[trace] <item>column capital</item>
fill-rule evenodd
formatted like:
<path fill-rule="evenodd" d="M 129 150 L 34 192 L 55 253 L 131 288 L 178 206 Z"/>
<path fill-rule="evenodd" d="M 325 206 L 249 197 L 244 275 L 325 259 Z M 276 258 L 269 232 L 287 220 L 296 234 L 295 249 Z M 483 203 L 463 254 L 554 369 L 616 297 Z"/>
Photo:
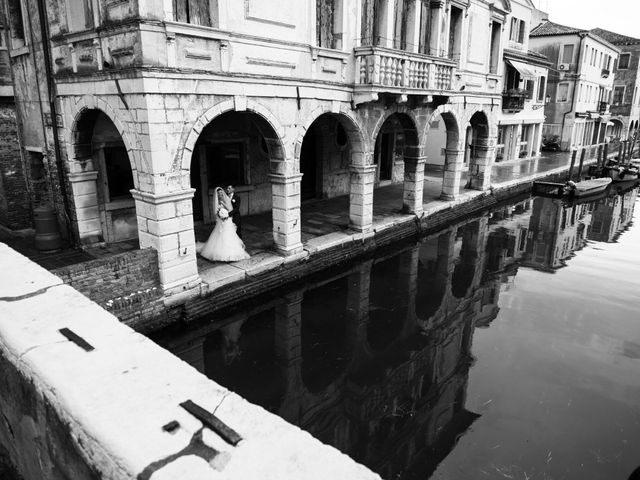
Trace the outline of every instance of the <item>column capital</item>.
<path fill-rule="evenodd" d="M 303 173 L 298 173 L 294 174 L 287 175 L 277 174 L 269 174 L 268 177 L 272 183 L 285 184 L 289 184 L 293 183 L 300 182 L 303 176 Z"/>
<path fill-rule="evenodd" d="M 180 191 L 155 194 L 134 189 L 131 189 L 130 192 L 134 200 L 156 205 L 166 203 L 192 199 L 196 190 L 193 188 L 188 188 Z"/>
<path fill-rule="evenodd" d="M 97 180 L 98 175 L 98 171 L 90 171 L 86 172 L 69 173 L 68 178 L 71 183 L 77 183 L 82 182 L 93 181 Z"/>
<path fill-rule="evenodd" d="M 369 173 L 375 173 L 377 169 L 377 165 L 373 164 L 374 165 L 350 165 L 349 168 L 352 173 L 364 174 Z"/>

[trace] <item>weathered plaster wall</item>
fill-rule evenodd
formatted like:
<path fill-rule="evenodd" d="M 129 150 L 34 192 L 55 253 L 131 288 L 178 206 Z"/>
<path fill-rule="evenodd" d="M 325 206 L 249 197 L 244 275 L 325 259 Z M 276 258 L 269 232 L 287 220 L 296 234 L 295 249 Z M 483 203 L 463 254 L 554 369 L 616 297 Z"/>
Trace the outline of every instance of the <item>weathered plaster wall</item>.
<path fill-rule="evenodd" d="M 4 416 L 0 426 L 0 441 L 26 480 L 82 478 L 167 480 L 244 479 L 296 479 L 339 478 L 375 480 L 380 478 L 341 453 L 211 381 L 146 338 L 122 324 L 114 317 L 51 274 L 0 243 L 0 258 L 7 271 L 0 279 L 0 373 L 6 381 L 0 392 L 0 405 Z M 239 433 L 242 439 L 234 448 L 178 405 L 190 398 Z M 95 349 L 87 351 L 67 339 L 58 331 L 67 327 Z M 162 428 L 175 420 L 177 427 L 170 434 Z"/>

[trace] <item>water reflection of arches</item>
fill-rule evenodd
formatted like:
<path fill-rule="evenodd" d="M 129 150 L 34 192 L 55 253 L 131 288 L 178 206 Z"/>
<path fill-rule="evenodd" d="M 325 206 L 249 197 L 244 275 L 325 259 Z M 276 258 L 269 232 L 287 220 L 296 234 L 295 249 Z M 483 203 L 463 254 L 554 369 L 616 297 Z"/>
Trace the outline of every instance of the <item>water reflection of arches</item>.
<path fill-rule="evenodd" d="M 452 276 L 451 282 L 453 295 L 457 298 L 464 298 L 473 283 L 476 271 L 476 263 L 478 255 L 477 244 L 477 239 L 479 232 L 479 224 L 475 222 L 463 226 L 459 228 L 456 234 L 456 243 L 460 242 L 459 255 Z"/>
<path fill-rule="evenodd" d="M 246 318 L 242 318 L 208 334 L 203 344 L 204 365 L 204 374 L 233 391 L 240 392 L 250 401 L 262 405 L 271 410 L 277 409 L 283 400 L 285 388 L 281 370 L 274 359 L 276 344 L 275 308 L 271 308 Z M 244 355 L 243 352 L 251 352 L 251 355 Z"/>
<path fill-rule="evenodd" d="M 423 240 L 420 250 L 420 261 L 418 273 L 418 294 L 416 297 L 416 313 L 421 322 L 428 322 L 430 318 L 438 312 L 444 300 L 448 285 L 449 277 L 449 256 L 447 255 L 450 245 L 450 235 L 440 235 Z"/>

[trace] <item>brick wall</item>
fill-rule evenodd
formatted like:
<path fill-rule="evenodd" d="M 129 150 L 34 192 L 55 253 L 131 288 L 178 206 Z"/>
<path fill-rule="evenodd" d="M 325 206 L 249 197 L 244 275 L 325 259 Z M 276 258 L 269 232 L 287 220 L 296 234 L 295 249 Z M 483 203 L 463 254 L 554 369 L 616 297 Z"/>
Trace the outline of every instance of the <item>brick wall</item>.
<path fill-rule="evenodd" d="M 157 252 L 153 249 L 141 249 L 52 270 L 52 273 L 117 317 L 124 323 L 138 330 L 148 330 L 152 324 L 163 323 L 166 317 L 157 265 Z"/>
<path fill-rule="evenodd" d="M 11 103 L 0 103 L 0 224 L 12 229 L 20 229 L 32 227 L 32 215 L 29 196 L 25 179 L 17 132 L 15 106 Z"/>

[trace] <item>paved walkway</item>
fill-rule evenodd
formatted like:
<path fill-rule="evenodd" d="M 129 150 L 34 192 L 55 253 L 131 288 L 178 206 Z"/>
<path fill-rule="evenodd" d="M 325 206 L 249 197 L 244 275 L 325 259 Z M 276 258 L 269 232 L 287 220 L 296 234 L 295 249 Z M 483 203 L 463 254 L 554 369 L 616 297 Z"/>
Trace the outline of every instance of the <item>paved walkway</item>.
<path fill-rule="evenodd" d="M 348 194 L 334 198 L 303 202 L 301 210 L 301 236 L 305 251 L 300 255 L 286 258 L 275 252 L 273 248 L 271 212 L 242 218 L 243 239 L 251 256 L 249 260 L 231 263 L 213 262 L 198 257 L 198 270 L 202 278 L 212 289 L 222 285 L 301 258 L 307 255 L 352 239 L 360 234 L 348 229 Z M 33 237 L 20 238 L 0 229 L 0 240 L 47 269 L 53 269 L 139 248 L 137 240 L 83 249 L 66 248 L 54 253 L 39 252 L 35 247 Z M 568 168 L 570 157 L 568 153 L 551 153 L 537 159 L 515 160 L 494 165 L 492 172 L 493 185 L 497 187 L 532 179 L 538 175 Z M 414 216 L 401 213 L 403 188 L 402 183 L 376 188 L 374 192 L 373 217 L 374 229 L 378 231 L 396 223 L 404 221 Z M 434 167 L 426 169 L 424 187 L 424 210 L 427 215 L 482 194 L 478 191 L 461 188 L 461 198 L 455 202 L 441 200 L 442 170 Z M 205 242 L 212 229 L 213 225 L 195 225 L 196 240 Z M 460 184 L 466 185 L 466 173 Z"/>

